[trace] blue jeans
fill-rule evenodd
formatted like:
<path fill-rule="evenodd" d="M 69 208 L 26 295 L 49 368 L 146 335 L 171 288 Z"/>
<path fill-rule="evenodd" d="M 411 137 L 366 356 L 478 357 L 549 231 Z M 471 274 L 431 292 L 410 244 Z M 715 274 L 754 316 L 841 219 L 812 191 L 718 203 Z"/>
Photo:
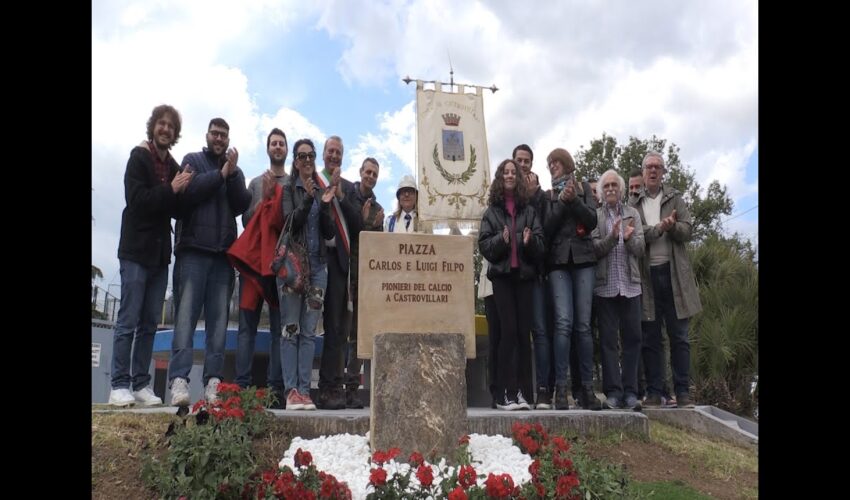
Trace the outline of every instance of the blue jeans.
<path fill-rule="evenodd" d="M 205 330 L 206 336 L 203 381 L 205 386 L 211 377 L 222 379 L 226 334 L 230 299 L 234 289 L 235 274 L 224 253 L 212 253 L 188 249 L 177 255 L 174 268 L 173 285 L 176 311 L 172 355 L 169 365 L 169 383 L 178 376 L 189 381 L 188 376 L 192 366 L 193 350 L 193 339 L 202 308 L 205 315 Z"/>
<path fill-rule="evenodd" d="M 586 387 L 592 385 L 593 356 L 593 340 L 591 332 L 590 323 L 595 275 L 595 268 L 591 266 L 582 268 L 574 268 L 567 270 L 555 270 L 550 272 L 548 277 L 552 301 L 554 327 L 553 338 L 556 386 L 566 386 L 569 369 L 571 335 L 577 335 L 578 356 L 582 385 Z"/>
<path fill-rule="evenodd" d="M 302 295 L 284 291 L 281 278 L 277 278 L 281 309 L 282 337 L 280 345 L 280 355 L 283 366 L 283 378 L 286 392 L 294 388 L 303 394 L 309 394 L 315 348 L 315 337 L 316 325 L 321 317 L 328 277 L 327 264 L 315 265 L 311 258 L 310 283 L 307 293 Z"/>
<path fill-rule="evenodd" d="M 533 280 L 532 291 L 532 335 L 534 351 L 536 382 L 536 387 L 545 387 L 551 390 L 550 375 L 550 359 L 552 355 L 551 348 L 552 339 L 547 330 L 545 284 L 541 277 L 537 277 Z"/>
<path fill-rule="evenodd" d="M 130 388 L 132 375 L 132 390 L 140 390 L 149 384 L 151 377 L 149 372 L 156 328 L 161 316 L 168 278 L 167 274 L 168 266 L 149 268 L 133 261 L 119 258 L 121 282 L 121 301 L 114 332 L 111 377 L 111 385 L 113 389 Z"/>
<path fill-rule="evenodd" d="M 670 343 L 670 354 L 675 396 L 689 393 L 689 372 L 690 352 L 688 334 L 689 318 L 678 319 L 674 301 L 670 268 L 669 263 L 650 267 L 650 277 L 653 288 L 655 307 L 655 321 L 642 321 L 643 341 L 643 353 L 647 377 L 647 394 L 662 394 L 663 366 L 663 350 L 661 344 L 661 322 L 663 318 Z"/>
<path fill-rule="evenodd" d="M 637 396 L 638 361 L 641 355 L 641 295 L 631 298 L 620 295 L 610 298 L 596 297 L 597 315 L 599 326 L 603 390 L 607 397 L 614 397 L 621 399 L 626 395 Z M 622 363 L 620 362 L 621 354 L 619 344 L 622 344 Z"/>
<path fill-rule="evenodd" d="M 242 389 L 252 385 L 252 368 L 255 349 L 255 343 L 258 326 L 264 302 L 260 300 L 258 305 L 253 310 L 239 309 L 239 327 L 237 337 L 237 348 L 235 361 L 236 369 L 236 376 L 235 381 Z M 267 385 L 278 391 L 283 391 L 282 373 L 280 361 L 280 342 L 281 334 L 280 311 L 269 306 L 269 316 L 271 340 L 269 350 L 269 360 L 267 374 Z M 240 294 L 240 301 L 242 296 L 242 292 L 246 279 L 241 274 L 239 278 Z M 274 278 L 262 278 L 265 279 L 274 280 Z"/>

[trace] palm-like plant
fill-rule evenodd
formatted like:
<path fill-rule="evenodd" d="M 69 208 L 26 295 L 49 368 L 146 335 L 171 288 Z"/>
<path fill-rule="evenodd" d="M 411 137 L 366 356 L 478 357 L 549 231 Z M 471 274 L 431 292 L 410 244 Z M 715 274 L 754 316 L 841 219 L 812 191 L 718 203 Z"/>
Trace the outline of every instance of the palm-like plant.
<path fill-rule="evenodd" d="M 704 310 L 692 319 L 691 375 L 695 384 L 695 394 L 698 401 L 714 404 L 731 412 L 750 417 L 758 402 L 751 388 L 758 375 L 758 270 L 752 259 L 752 253 L 735 238 L 727 239 L 712 235 L 692 251 L 692 262 Z"/>

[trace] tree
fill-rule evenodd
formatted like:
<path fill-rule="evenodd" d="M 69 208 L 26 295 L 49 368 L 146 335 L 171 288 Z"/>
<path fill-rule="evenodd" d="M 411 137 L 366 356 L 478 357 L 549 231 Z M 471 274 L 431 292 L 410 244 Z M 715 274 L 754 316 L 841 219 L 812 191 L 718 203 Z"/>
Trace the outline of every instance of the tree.
<path fill-rule="evenodd" d="M 754 253 L 749 242 L 736 235 L 730 238 L 711 235 L 692 251 L 692 264 L 704 310 L 693 318 L 691 324 L 691 375 L 695 387 L 694 396 L 698 401 L 720 407 L 737 414 L 752 417 L 758 404 L 758 393 L 752 390 L 752 384 L 758 380 L 758 269 L 753 259 Z"/>
<path fill-rule="evenodd" d="M 725 187 L 715 180 L 711 182 L 703 195 L 690 167 L 681 163 L 680 149 L 674 142 L 667 146 L 667 140 L 659 138 L 654 135 L 649 139 L 639 139 L 630 135 L 627 146 L 619 146 L 616 138 L 603 133 L 601 138 L 591 140 L 589 148 L 580 147 L 576 155 L 576 174 L 578 178 L 586 179 L 592 177 L 599 178 L 607 169 L 614 169 L 627 181 L 633 169 L 639 169 L 643 158 L 647 151 L 654 150 L 663 154 L 667 171 L 663 184 L 673 187 L 682 192 L 684 201 L 688 204 L 692 216 L 694 240 L 699 241 L 712 234 L 722 235 L 721 216 L 732 214 L 733 203 Z"/>

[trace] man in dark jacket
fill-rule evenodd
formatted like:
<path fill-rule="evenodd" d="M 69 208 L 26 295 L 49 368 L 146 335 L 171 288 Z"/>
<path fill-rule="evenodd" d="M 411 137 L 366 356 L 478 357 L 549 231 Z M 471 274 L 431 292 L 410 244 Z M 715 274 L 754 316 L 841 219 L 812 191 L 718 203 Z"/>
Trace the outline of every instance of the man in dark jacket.
<path fill-rule="evenodd" d="M 122 214 L 121 235 L 118 250 L 121 279 L 121 302 L 115 327 L 113 346 L 111 390 L 108 403 L 117 406 L 126 406 L 138 402 L 146 406 L 161 404 L 162 400 L 154 394 L 150 386 L 149 366 L 151 361 L 154 337 L 161 312 L 168 280 L 167 272 L 171 254 L 171 219 L 176 210 L 178 194 L 184 191 L 192 177 L 192 173 L 178 173 L 178 165 L 168 151 L 180 138 L 181 118 L 176 109 L 169 105 L 156 106 L 147 122 L 147 140 L 132 150 L 127 165 L 124 178 L 126 206 Z"/>
<path fill-rule="evenodd" d="M 359 397 L 357 392 L 360 385 L 360 373 L 362 366 L 362 360 L 357 357 L 357 316 L 358 299 L 357 295 L 359 252 L 359 230 L 352 235 L 350 266 L 351 285 L 349 292 L 352 298 L 353 314 L 348 341 L 348 358 L 346 366 L 345 385 L 345 402 L 346 408 L 363 408 L 363 404 Z M 384 212 L 373 191 L 378 179 L 379 171 L 379 164 L 375 158 L 367 157 L 363 162 L 360 169 L 361 181 L 354 183 L 354 199 L 359 207 L 363 224 L 361 231 L 383 231 Z"/>
<path fill-rule="evenodd" d="M 251 199 L 242 171 L 237 166 L 238 152 L 235 148 L 229 149 L 229 125 L 222 118 L 214 118 L 209 124 L 206 137 L 207 145 L 202 151 L 186 155 L 182 162 L 185 171 L 194 171 L 194 177 L 179 200 L 175 248 L 176 259 L 173 280 L 176 314 L 169 373 L 173 406 L 188 406 L 190 402 L 188 384 L 193 355 L 193 338 L 202 307 L 205 315 L 206 347 L 203 380 L 206 387 L 205 398 L 210 402 L 217 401 L 217 389 L 222 377 L 229 302 L 233 292 L 235 274 L 225 254 L 236 238 L 237 229 L 235 217 L 243 213 L 249 206 Z"/>
<path fill-rule="evenodd" d="M 349 296 L 350 243 L 351 233 L 358 231 L 361 223 L 359 210 L 356 206 L 353 183 L 341 177 L 341 164 L 343 156 L 343 140 L 337 136 L 331 136 L 325 142 L 323 152 L 324 169 L 318 175 L 322 190 L 331 185 L 335 188 L 336 195 L 331 205 L 331 214 L 334 225 L 335 236 L 326 242 L 328 250 L 328 280 L 323 315 L 324 339 L 319 376 L 319 395 L 317 405 L 320 409 L 340 410 L 345 408 L 345 396 L 343 391 L 344 359 L 344 350 L 351 322 L 353 306 Z"/>

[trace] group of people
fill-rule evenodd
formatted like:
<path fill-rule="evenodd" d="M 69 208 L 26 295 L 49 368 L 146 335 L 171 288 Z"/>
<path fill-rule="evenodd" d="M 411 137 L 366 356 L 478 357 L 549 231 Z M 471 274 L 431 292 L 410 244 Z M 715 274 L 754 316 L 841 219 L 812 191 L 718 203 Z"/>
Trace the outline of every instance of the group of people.
<path fill-rule="evenodd" d="M 613 169 L 606 172 L 593 184 L 575 179 L 575 161 L 563 147 L 552 150 L 546 159 L 553 187 L 544 192 L 533 169 L 533 150 L 523 143 L 498 165 L 478 234 L 478 246 L 484 258 L 478 296 L 484 297 L 489 330 L 489 373 L 493 406 L 503 410 L 531 409 L 531 396 L 537 409 L 569 410 L 568 394 L 584 409 L 660 407 L 672 398 L 664 382 L 665 372 L 661 327 L 663 320 L 669 340 L 675 402 L 678 407 L 694 407 L 689 392 L 689 318 L 702 309 L 686 246 L 692 235 L 691 215 L 679 191 L 661 182 L 666 171 L 663 155 L 652 150 L 643 157 L 641 169 L 630 177 L 628 193 L 624 179 Z M 598 325 L 604 401 L 600 402 L 593 388 L 594 341 L 590 325 L 594 315 Z M 640 386 L 640 370 L 645 376 L 645 388 Z"/>
<path fill-rule="evenodd" d="M 223 374 L 229 303 L 239 269 L 239 316 L 235 382 L 242 387 L 250 386 L 257 328 L 264 303 L 269 307 L 271 338 L 267 383 L 276 393 L 281 407 L 293 410 L 363 408 L 358 395 L 362 362 L 356 355 L 359 235 L 361 231 L 417 232 L 419 223 L 416 211 L 418 192 L 414 179 L 406 174 L 397 185 L 397 210 L 387 217 L 373 192 L 381 169 L 375 157 L 363 160 L 357 183 L 340 177 L 344 141 L 335 135 L 324 141 L 321 171 L 316 167 L 317 149 L 308 137 L 295 141 L 289 171 L 285 168 L 289 150 L 286 134 L 276 127 L 267 136 L 268 169 L 246 185 L 236 147 L 230 147 L 229 124 L 220 117 L 209 121 L 205 148 L 176 162 L 169 151 L 180 139 L 181 116 L 171 105 L 156 106 L 147 122 L 147 139 L 131 150 L 124 177 L 125 201 L 118 252 L 121 280 L 121 302 L 115 327 L 110 405 L 162 404 L 151 388 L 149 371 L 156 328 L 164 300 L 172 251 L 171 222 L 175 218 L 173 286 L 175 325 L 168 376 L 173 406 L 188 406 L 194 334 L 202 309 L 205 315 L 204 396 L 214 402 Z M 530 409 L 532 396 L 536 408 L 569 409 L 568 393 L 585 409 L 656 407 L 673 398 L 666 387 L 661 322 L 666 326 L 677 406 L 690 406 L 688 320 L 702 308 L 686 248 L 692 229 L 690 214 L 680 192 L 662 183 L 665 167 L 661 153 L 649 151 L 627 185 L 617 171 L 607 170 L 594 185 L 576 180 L 574 160 L 568 151 L 557 147 L 546 157 L 553 188 L 544 192 L 532 170 L 534 154 L 530 147 L 522 143 L 497 167 L 477 239 L 484 263 L 480 288 L 490 329 L 490 380 L 494 406 L 503 410 Z M 309 271 L 306 286 L 297 287 L 271 270 L 275 251 L 283 232 L 306 249 Z M 316 403 L 312 401 L 310 389 L 317 326 L 321 318 L 325 332 Z M 598 325 L 604 401 L 600 402 L 593 389 L 593 315 Z M 237 239 L 236 217 L 241 214 L 244 230 Z M 639 370 L 645 375 L 645 389 L 639 385 Z"/>
<path fill-rule="evenodd" d="M 180 139 L 181 116 L 172 105 L 155 106 L 147 123 L 147 139 L 131 151 L 124 176 L 125 200 L 118 253 L 121 279 L 121 302 L 115 327 L 109 404 L 118 406 L 163 404 L 151 389 L 149 371 L 157 322 L 163 307 L 172 249 L 171 222 L 175 218 L 173 286 L 175 325 L 168 375 L 172 406 L 189 406 L 189 374 L 192 366 L 194 334 L 202 309 L 205 317 L 204 396 L 210 402 L 218 401 L 217 390 L 222 380 L 229 305 L 235 283 L 235 269 L 239 270 L 239 316 L 235 382 L 242 387 L 252 386 L 252 370 L 257 328 L 264 303 L 269 307 L 271 342 L 267 382 L 278 396 L 279 406 L 292 410 L 362 408 L 358 393 L 362 363 L 356 356 L 357 262 L 360 231 L 416 232 L 418 225 L 416 206 L 418 192 L 412 176 L 402 177 L 397 192 L 398 208 L 387 218 L 373 191 L 379 176 L 379 161 L 370 157 L 362 162 L 359 182 L 350 182 L 339 175 L 344 152 L 342 138 L 333 135 L 325 141 L 322 154 L 323 169 L 316 168 L 317 150 L 310 138 L 296 140 L 288 174 L 285 165 L 289 150 L 286 134 L 276 127 L 267 135 L 268 170 L 246 184 L 236 147 L 230 147 L 229 125 L 222 117 L 210 120 L 206 136 L 207 147 L 176 162 L 169 151 Z M 275 251 L 283 231 L 306 249 L 309 273 L 306 287 L 298 287 L 270 270 Z M 319 319 L 323 319 L 324 345 L 321 360 L 317 403 L 311 400 L 310 388 L 316 331 Z M 236 218 L 241 214 L 244 230 L 237 239 Z"/>

